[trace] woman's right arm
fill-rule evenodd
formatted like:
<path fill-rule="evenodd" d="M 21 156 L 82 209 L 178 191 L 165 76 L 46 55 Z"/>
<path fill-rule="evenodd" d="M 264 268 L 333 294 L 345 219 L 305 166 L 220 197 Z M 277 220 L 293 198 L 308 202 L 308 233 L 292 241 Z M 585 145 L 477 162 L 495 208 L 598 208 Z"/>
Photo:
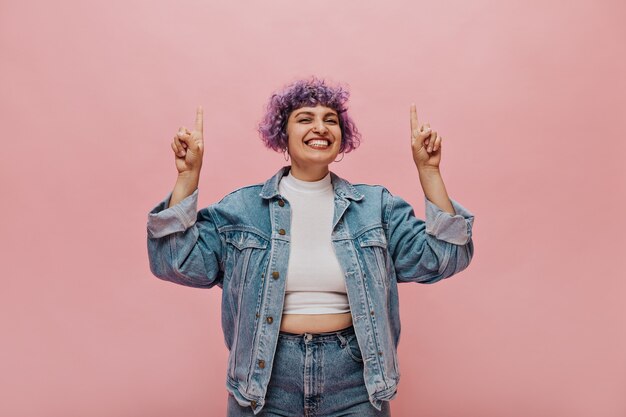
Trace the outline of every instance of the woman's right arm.
<path fill-rule="evenodd" d="M 192 133 L 184 127 L 180 128 L 172 143 L 178 175 L 177 181 L 173 191 L 148 213 L 147 233 L 148 252 L 151 272 L 157 277 L 179 284 L 193 287 L 208 288 L 222 284 L 223 270 L 221 266 L 222 250 L 222 243 L 214 221 L 208 208 L 197 212 L 198 185 L 203 153 L 202 118 L 202 108 L 198 107 L 196 117 L 195 128 Z"/>
<path fill-rule="evenodd" d="M 199 183 L 199 179 L 202 163 L 204 145 L 203 140 L 203 112 L 202 107 L 197 108 L 194 132 L 190 132 L 185 126 L 180 127 L 171 145 L 175 156 L 175 162 L 178 173 L 178 178 L 169 203 L 169 207 L 173 206 L 194 192 L 197 188 Z"/>

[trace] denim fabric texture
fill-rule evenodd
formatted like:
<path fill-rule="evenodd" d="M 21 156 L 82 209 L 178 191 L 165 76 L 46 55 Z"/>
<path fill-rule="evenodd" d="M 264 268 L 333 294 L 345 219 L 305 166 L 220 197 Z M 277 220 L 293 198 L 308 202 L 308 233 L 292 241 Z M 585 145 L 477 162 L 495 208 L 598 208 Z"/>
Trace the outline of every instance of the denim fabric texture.
<path fill-rule="evenodd" d="M 314 334 L 305 333 L 300 335 L 280 332 L 271 376 L 263 409 L 258 416 L 265 417 L 291 416 L 342 417 L 348 416 L 367 417 L 390 417 L 390 402 L 382 402 L 382 410 L 378 410 L 371 404 L 363 378 L 363 359 L 356 338 L 354 326 L 339 331 Z M 228 392 L 227 409 L 227 417 L 251 417 L 255 414 L 250 407 L 241 406 L 232 394 Z"/>
<path fill-rule="evenodd" d="M 220 287 L 222 291 L 221 323 L 226 346 L 229 351 L 226 381 L 226 389 L 241 406 L 250 408 L 256 416 L 263 409 L 279 339 L 289 254 L 291 212 L 289 202 L 277 191 L 280 180 L 291 168 L 284 166 L 265 182 L 242 187 L 226 195 L 218 202 L 197 211 L 198 190 L 174 206 L 167 208 L 171 193 L 149 212 L 147 227 L 147 245 L 151 271 L 156 277 L 182 285 L 200 288 Z M 425 221 L 416 217 L 410 204 L 381 185 L 353 184 L 331 172 L 335 206 L 331 241 L 344 274 L 356 340 L 363 359 L 363 377 L 369 400 L 376 410 L 382 411 L 383 402 L 396 397 L 400 374 L 397 351 L 401 330 L 399 312 L 398 284 L 411 282 L 431 284 L 452 276 L 468 267 L 473 255 L 472 229 L 474 215 L 454 200 L 450 199 L 456 214 L 447 213 L 425 198 Z"/>

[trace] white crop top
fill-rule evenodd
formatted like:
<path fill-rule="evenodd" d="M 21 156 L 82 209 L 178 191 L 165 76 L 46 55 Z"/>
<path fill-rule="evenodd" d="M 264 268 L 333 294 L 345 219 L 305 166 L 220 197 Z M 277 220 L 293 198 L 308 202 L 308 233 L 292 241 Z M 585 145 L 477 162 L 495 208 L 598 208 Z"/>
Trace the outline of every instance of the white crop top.
<path fill-rule="evenodd" d="M 291 210 L 290 251 L 283 314 L 322 314 L 345 313 L 350 311 L 343 273 L 331 243 L 332 222 L 334 213 L 334 193 L 329 172 L 324 178 L 318 181 L 304 181 L 293 177 L 290 172 L 283 176 L 279 184 L 279 192 L 289 203 Z"/>

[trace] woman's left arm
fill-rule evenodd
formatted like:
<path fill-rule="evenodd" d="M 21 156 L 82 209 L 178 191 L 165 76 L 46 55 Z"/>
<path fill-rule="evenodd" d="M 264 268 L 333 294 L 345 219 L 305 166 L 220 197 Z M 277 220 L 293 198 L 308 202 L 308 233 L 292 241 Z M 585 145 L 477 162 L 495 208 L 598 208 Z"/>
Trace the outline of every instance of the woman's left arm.
<path fill-rule="evenodd" d="M 428 123 L 421 125 L 418 120 L 415 104 L 412 104 L 410 110 L 411 132 L 411 143 L 413 158 L 419 174 L 419 179 L 425 195 L 428 200 L 445 211 L 453 215 L 456 214 L 448 195 L 439 169 L 439 165 L 441 160 L 441 147 L 442 137 L 438 135 L 436 131 L 432 131 Z"/>
<path fill-rule="evenodd" d="M 473 256 L 472 227 L 475 216 L 457 202 L 449 199 L 439 168 L 441 157 L 441 137 L 431 130 L 429 124 L 419 125 L 414 103 L 411 107 L 411 143 L 414 161 L 418 170 L 421 185 L 425 194 L 426 212 L 426 221 L 416 218 L 412 208 L 405 200 L 386 191 L 383 200 L 389 243 L 389 250 L 394 262 L 397 280 L 403 282 L 433 283 L 462 271 L 468 266 Z"/>

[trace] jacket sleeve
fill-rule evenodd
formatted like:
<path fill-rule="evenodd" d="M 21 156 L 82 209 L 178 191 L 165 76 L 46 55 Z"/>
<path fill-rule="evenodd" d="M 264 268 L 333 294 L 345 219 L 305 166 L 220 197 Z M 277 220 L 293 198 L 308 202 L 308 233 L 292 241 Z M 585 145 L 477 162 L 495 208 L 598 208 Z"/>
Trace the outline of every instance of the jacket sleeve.
<path fill-rule="evenodd" d="M 474 215 L 454 200 L 450 199 L 456 215 L 444 211 L 425 197 L 426 221 L 416 218 L 412 207 L 403 199 L 385 190 L 384 194 L 385 220 L 387 227 L 388 248 L 390 255 L 393 260 L 398 282 L 434 283 L 442 279 L 447 278 L 463 270 L 469 265 L 474 251 L 472 239 L 472 230 Z"/>
<path fill-rule="evenodd" d="M 208 207 L 197 212 L 198 188 L 192 194 L 168 209 L 171 193 L 149 212 L 147 224 L 147 242 L 149 261 L 151 271 L 156 277 L 182 285 L 200 288 L 210 288 L 216 285 L 222 288 L 223 278 L 223 266 L 221 262 L 223 249 L 222 242 Z"/>

